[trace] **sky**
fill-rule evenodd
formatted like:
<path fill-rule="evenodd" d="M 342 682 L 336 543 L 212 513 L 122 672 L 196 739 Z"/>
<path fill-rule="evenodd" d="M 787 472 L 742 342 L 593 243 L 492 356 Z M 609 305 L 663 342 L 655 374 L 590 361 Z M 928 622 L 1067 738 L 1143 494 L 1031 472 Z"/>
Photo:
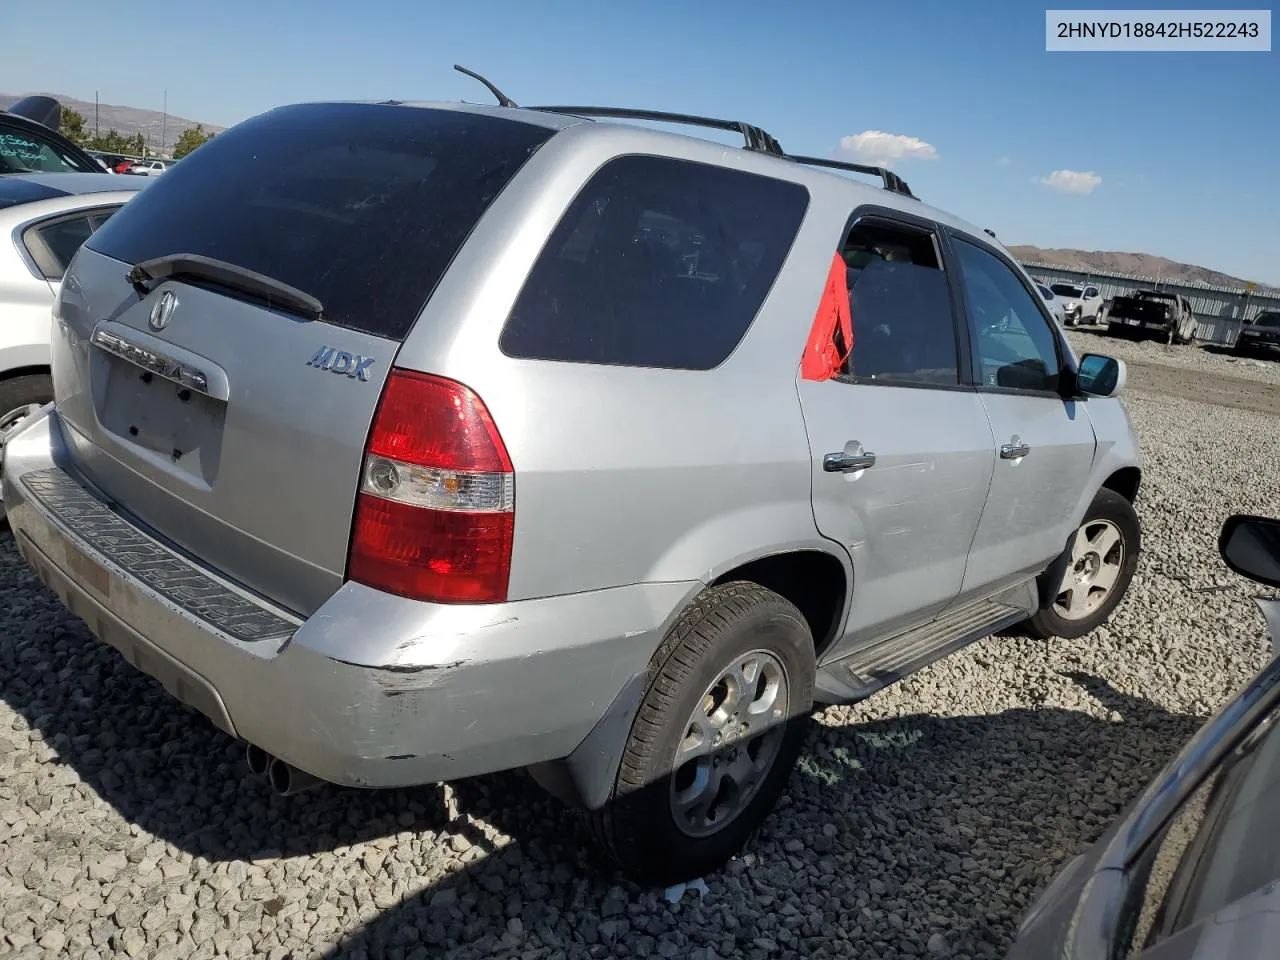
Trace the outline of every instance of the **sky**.
<path fill-rule="evenodd" d="M 747 120 L 771 132 L 792 153 L 889 162 L 927 202 L 996 232 L 1005 243 L 1156 254 L 1265 283 L 1280 282 L 1280 53 L 1046 53 L 1044 5 L 1005 2 L 706 2 L 656 0 L 628 5 L 568 0 L 466 3 L 302 0 L 233 0 L 196 4 L 181 0 L 130 10 L 98 0 L 63 0 L 54 45 L 35 38 L 49 37 L 48 12 L 39 4 L 0 3 L 0 91 L 16 94 L 37 90 L 161 110 L 196 121 L 226 126 L 283 102 L 378 98 L 492 101 L 484 87 L 452 71 L 455 62 L 485 74 L 516 102 L 630 106 Z"/>

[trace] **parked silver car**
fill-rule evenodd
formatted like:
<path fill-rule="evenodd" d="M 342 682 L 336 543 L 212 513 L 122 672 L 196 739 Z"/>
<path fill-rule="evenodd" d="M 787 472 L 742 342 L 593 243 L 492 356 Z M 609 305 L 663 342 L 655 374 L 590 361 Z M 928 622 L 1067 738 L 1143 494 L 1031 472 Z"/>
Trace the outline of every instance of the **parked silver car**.
<path fill-rule="evenodd" d="M 50 317 L 66 267 L 81 244 L 148 181 L 125 181 L 105 173 L 47 173 L 43 174 L 11 174 L 0 178 L 0 435 L 26 415 L 31 406 L 44 404 L 54 399 L 50 371 Z"/>
<path fill-rule="evenodd" d="M 1272 659 L 1243 690 L 1202 728 L 1179 755 L 1093 847 L 1071 862 L 1025 916 L 1009 960 L 1107 960 L 1126 957 L 1135 960 L 1271 960 L 1275 955 L 1280 900 L 1280 724 L 1280 659 Z M 1280 588 L 1280 519 L 1235 515 L 1224 524 L 1219 548 L 1229 568 L 1259 583 Z M 1258 599 L 1271 635 L 1273 657 L 1280 652 L 1280 598 Z"/>
<path fill-rule="evenodd" d="M 95 633 L 224 730 L 251 743 L 249 762 L 285 793 L 318 779 L 360 788 L 418 784 L 522 767 L 554 793 L 587 809 L 601 843 L 633 876 L 668 881 L 707 873 L 740 848 L 783 791 L 815 705 L 858 700 L 971 641 L 1023 620 L 1038 633 L 1080 637 L 1103 621 L 1124 595 L 1138 557 L 1139 451 L 1121 403 L 1122 362 L 1072 354 L 1031 281 L 994 237 L 918 200 L 892 171 L 789 156 L 761 129 L 725 121 L 604 109 L 385 103 L 320 103 L 279 108 L 235 126 L 177 165 L 96 233 L 76 256 L 59 300 L 53 348 L 56 403 L 4 446 L 3 488 L 21 554 Z M 740 132 L 747 150 L 630 124 L 628 118 L 677 120 Z M 884 188 L 842 175 L 870 172 Z"/>
<path fill-rule="evenodd" d="M 1050 288 L 1042 283 L 1036 282 L 1037 289 L 1047 304 L 1052 316 L 1060 325 L 1065 326 L 1067 321 L 1065 308 L 1062 300 L 1058 298 Z"/>

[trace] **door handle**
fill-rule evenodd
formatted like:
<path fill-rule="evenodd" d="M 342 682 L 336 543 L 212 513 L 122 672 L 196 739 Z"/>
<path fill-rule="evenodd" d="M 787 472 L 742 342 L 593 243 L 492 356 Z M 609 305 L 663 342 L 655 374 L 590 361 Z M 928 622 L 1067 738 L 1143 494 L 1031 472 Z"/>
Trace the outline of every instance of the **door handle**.
<path fill-rule="evenodd" d="M 1029 454 L 1030 450 L 1030 446 L 1024 443 L 1009 443 L 1001 446 L 1000 451 L 1000 458 L 1008 460 L 1014 460 L 1022 458 Z"/>
<path fill-rule="evenodd" d="M 840 452 L 826 454 L 823 458 L 823 470 L 827 472 L 850 472 L 874 466 L 876 459 L 876 454 L 869 452 L 864 452 L 860 454 L 854 454 Z"/>

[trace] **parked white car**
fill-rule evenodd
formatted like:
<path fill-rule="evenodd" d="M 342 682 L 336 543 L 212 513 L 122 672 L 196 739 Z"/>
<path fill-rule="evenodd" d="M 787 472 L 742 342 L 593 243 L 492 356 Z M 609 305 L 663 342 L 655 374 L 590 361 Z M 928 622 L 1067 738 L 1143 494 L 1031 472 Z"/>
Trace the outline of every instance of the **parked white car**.
<path fill-rule="evenodd" d="M 129 174 L 145 176 L 158 176 L 162 174 L 167 170 L 168 166 L 167 162 L 159 160 L 147 160 L 135 162 L 127 171 Z"/>
<path fill-rule="evenodd" d="M 1096 324 L 1104 301 L 1097 286 L 1091 285 L 1080 286 L 1063 282 L 1050 284 L 1050 289 L 1064 305 L 1066 325 L 1073 326 L 1085 323 Z"/>
<path fill-rule="evenodd" d="M 1038 291 L 1047 304 L 1052 315 L 1060 326 L 1065 326 L 1066 322 L 1066 314 L 1064 305 L 1062 300 L 1058 299 L 1052 290 L 1047 286 L 1037 281 L 1036 286 Z"/>
<path fill-rule="evenodd" d="M 10 174 L 0 178 L 0 393 L 0 436 L 34 408 L 53 399 L 50 371 L 51 314 L 66 267 L 84 240 L 148 182 L 104 173 L 51 173 L 47 174 Z"/>

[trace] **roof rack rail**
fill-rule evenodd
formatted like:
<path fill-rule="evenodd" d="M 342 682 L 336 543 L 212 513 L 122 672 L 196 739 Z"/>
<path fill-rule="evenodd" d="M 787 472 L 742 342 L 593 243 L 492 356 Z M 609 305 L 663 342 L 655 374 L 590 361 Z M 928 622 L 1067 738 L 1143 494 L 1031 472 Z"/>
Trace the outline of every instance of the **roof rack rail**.
<path fill-rule="evenodd" d="M 744 138 L 746 149 L 779 157 L 785 156 L 777 140 L 761 128 L 741 121 L 731 121 L 684 114 L 624 108 L 580 106 L 537 106 L 528 109 L 587 117 L 598 117 L 624 119 L 637 119 L 713 128 L 741 134 Z"/>
<path fill-rule="evenodd" d="M 891 170 L 881 167 L 789 154 L 785 153 L 776 139 L 761 128 L 749 123 L 675 113 L 625 108 L 578 106 L 535 106 L 526 109 L 587 117 L 646 120 L 705 127 L 739 133 L 744 137 L 746 149 L 803 164 L 857 172 L 881 177 L 884 189 L 917 200 L 905 181 Z"/>
<path fill-rule="evenodd" d="M 886 190 L 914 199 L 918 199 L 911 191 L 906 181 L 892 171 L 883 167 L 812 157 L 792 155 L 784 155 L 785 159 L 803 164 L 837 169 L 879 176 Z"/>

